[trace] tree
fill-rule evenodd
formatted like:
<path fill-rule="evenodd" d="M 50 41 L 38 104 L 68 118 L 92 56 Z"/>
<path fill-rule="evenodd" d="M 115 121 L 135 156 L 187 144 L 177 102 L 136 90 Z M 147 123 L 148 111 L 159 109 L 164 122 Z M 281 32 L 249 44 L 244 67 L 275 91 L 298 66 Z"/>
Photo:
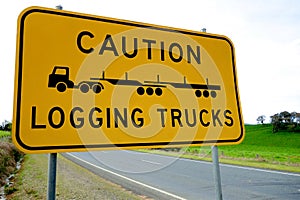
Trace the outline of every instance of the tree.
<path fill-rule="evenodd" d="M 277 114 L 279 113 L 275 114 L 272 116 L 270 116 L 271 120 L 272 125 L 273 124 L 277 122 L 279 122 L 279 114 Z"/>
<path fill-rule="evenodd" d="M 264 124 L 265 119 L 266 121 L 266 116 L 264 115 L 262 115 L 258 117 L 257 120 L 258 123 Z"/>
<path fill-rule="evenodd" d="M 289 113 L 291 114 L 291 118 L 290 116 L 291 119 L 291 122 L 297 122 L 298 114 L 300 113 L 294 112 Z"/>
<path fill-rule="evenodd" d="M 6 120 L 3 122 L 2 123 L 0 126 L 0 130 L 9 131 L 13 130 L 12 129 L 12 123 Z"/>
<path fill-rule="evenodd" d="M 278 132 L 280 124 L 281 124 L 280 117 L 281 116 L 277 113 L 272 116 L 270 116 L 272 125 L 273 125 L 273 133 L 274 133 Z"/>
<path fill-rule="evenodd" d="M 279 113 L 272 115 L 271 118 L 271 122 L 273 126 L 273 131 L 274 133 L 279 131 L 280 130 L 284 130 L 299 131 L 300 126 L 300 113 L 294 112 L 288 113 L 290 112 L 284 111 Z"/>
<path fill-rule="evenodd" d="M 291 113 L 288 112 L 288 111 L 284 111 L 280 113 L 279 116 L 282 122 L 285 123 L 291 123 Z"/>

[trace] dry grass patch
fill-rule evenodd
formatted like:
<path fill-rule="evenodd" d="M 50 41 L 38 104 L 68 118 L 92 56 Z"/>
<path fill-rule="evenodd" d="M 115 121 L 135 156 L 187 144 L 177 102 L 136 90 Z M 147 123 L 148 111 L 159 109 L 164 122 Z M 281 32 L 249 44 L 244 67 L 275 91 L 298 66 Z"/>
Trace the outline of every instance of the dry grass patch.
<path fill-rule="evenodd" d="M 78 200 L 83 199 L 101 199 L 110 200 L 117 199 L 115 200 L 128 199 L 144 199 L 144 198 L 136 195 L 115 184 L 114 184 L 103 179 L 83 168 L 66 159 L 58 155 L 57 170 L 56 199 L 74 199 Z M 48 156 L 44 154 L 33 154 L 29 155 L 26 155 L 24 165 L 17 178 L 16 187 L 18 191 L 9 197 L 10 199 L 19 200 L 42 199 L 46 199 L 47 197 Z"/>

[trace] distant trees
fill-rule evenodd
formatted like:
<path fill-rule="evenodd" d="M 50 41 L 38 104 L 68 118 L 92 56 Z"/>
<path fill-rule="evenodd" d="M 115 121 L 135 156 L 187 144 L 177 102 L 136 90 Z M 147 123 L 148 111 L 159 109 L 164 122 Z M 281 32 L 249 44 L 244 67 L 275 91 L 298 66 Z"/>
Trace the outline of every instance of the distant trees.
<path fill-rule="evenodd" d="M 4 122 L 3 121 L 1 125 L 0 123 L 0 130 L 7 131 L 11 131 L 12 129 L 12 123 L 6 120 Z"/>
<path fill-rule="evenodd" d="M 257 118 L 257 123 L 265 124 L 264 123 L 265 119 L 266 121 L 266 116 L 264 115 L 262 115 Z"/>
<path fill-rule="evenodd" d="M 273 133 L 275 133 L 279 131 L 280 130 L 285 130 L 290 129 L 295 130 L 298 128 L 300 128 L 300 113 L 294 112 L 289 113 L 288 111 L 282 111 L 284 112 L 277 113 L 272 116 L 270 116 L 271 118 L 271 122 L 273 126 Z"/>

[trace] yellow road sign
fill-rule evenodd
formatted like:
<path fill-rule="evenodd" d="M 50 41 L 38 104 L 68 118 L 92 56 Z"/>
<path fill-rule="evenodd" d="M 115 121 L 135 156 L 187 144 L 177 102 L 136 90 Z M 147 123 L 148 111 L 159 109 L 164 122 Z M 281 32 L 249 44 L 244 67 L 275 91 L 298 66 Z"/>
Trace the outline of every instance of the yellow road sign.
<path fill-rule="evenodd" d="M 196 145 L 220 145 L 240 143 L 244 136 L 244 130 L 238 88 L 233 44 L 227 37 L 218 35 L 102 17 L 39 7 L 30 7 L 21 13 L 18 20 L 18 29 L 16 63 L 13 132 L 13 139 L 18 148 L 28 153 L 80 151 L 123 148 L 138 148 Z"/>

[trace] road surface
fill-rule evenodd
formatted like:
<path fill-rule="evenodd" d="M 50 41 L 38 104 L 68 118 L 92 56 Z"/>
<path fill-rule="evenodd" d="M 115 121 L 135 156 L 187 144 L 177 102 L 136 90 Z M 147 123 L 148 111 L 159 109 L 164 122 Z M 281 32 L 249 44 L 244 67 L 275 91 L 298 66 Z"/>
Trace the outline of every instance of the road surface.
<path fill-rule="evenodd" d="M 155 199 L 199 199 L 208 200 L 215 199 L 215 192 L 212 163 L 208 162 L 189 160 L 132 151 L 99 151 L 95 152 L 73 153 L 64 154 L 66 157 L 103 177 L 119 184 L 126 188 L 139 194 L 148 196 Z M 279 199 L 293 200 L 300 199 L 300 174 L 289 173 L 274 171 L 220 164 L 223 198 L 224 200 L 259 199 L 270 199 L 274 200 Z"/>

